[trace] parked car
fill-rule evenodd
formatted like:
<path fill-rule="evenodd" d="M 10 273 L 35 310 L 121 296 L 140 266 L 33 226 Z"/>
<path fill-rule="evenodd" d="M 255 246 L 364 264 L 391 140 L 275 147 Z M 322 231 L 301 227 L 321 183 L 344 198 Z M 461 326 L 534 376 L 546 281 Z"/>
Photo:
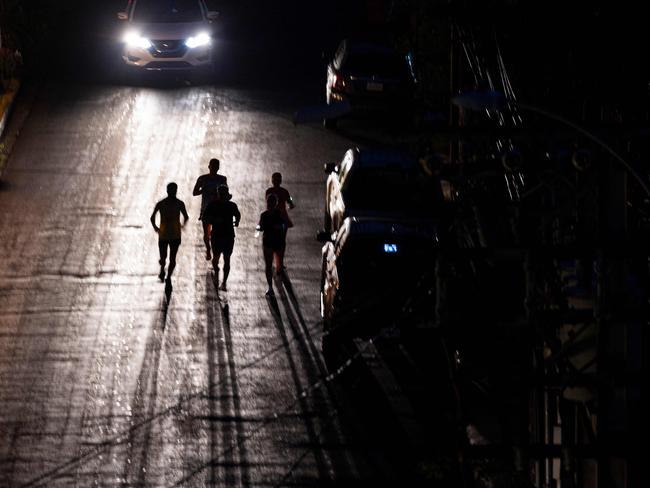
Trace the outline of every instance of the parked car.
<path fill-rule="evenodd" d="M 433 323 L 435 308 L 435 260 L 439 240 L 436 227 L 431 225 L 417 225 L 382 219 L 347 217 L 336 234 L 319 233 L 319 238 L 324 244 L 322 250 L 321 299 L 321 314 L 324 321 L 325 334 L 324 346 L 354 337 L 366 337 L 376 333 L 383 328 L 399 325 Z"/>
<path fill-rule="evenodd" d="M 419 160 L 408 153 L 398 150 L 353 148 L 348 150 L 340 163 L 329 163 L 325 165 L 325 171 L 328 175 L 326 186 L 326 195 L 324 217 L 324 230 L 328 233 L 336 232 L 348 216 L 363 218 L 382 218 L 404 223 L 425 224 L 435 223 L 439 219 L 442 194 L 438 180 Z"/>
<path fill-rule="evenodd" d="M 343 40 L 327 65 L 326 101 L 328 105 L 344 102 L 348 103 L 352 114 L 373 114 L 377 113 L 400 114 L 409 113 L 412 109 L 415 85 L 415 77 L 409 58 L 400 54 L 394 49 L 388 46 L 374 43 Z M 337 120 L 335 117 L 324 120 L 326 126 L 334 126 Z"/>
<path fill-rule="evenodd" d="M 212 33 L 213 23 L 218 17 L 218 12 L 208 10 L 203 0 L 129 0 L 126 10 L 118 13 L 118 18 L 126 24 L 123 39 L 122 59 L 127 66 L 149 70 L 185 70 L 212 66 Z"/>

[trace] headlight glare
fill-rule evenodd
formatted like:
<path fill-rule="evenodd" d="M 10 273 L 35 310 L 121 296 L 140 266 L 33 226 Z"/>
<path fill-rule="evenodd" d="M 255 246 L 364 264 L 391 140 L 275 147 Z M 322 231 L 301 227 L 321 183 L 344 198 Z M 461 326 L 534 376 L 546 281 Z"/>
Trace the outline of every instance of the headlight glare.
<path fill-rule="evenodd" d="M 186 46 L 190 48 L 194 48 L 210 44 L 211 40 L 210 36 L 206 33 L 201 33 L 191 37 L 186 40 Z"/>
<path fill-rule="evenodd" d="M 133 47 L 138 47 L 144 49 L 148 49 L 152 46 L 150 41 L 146 38 L 139 35 L 139 34 L 132 32 L 128 32 L 124 37 L 124 41 L 128 46 Z"/>

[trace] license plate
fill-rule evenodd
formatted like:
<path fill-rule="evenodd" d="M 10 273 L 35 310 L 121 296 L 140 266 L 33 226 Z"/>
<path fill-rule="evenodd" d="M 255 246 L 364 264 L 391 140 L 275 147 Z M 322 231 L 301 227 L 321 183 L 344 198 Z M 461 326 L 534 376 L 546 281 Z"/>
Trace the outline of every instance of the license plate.
<path fill-rule="evenodd" d="M 367 85 L 367 90 L 370 91 L 383 91 L 383 85 L 382 83 L 368 82 Z"/>

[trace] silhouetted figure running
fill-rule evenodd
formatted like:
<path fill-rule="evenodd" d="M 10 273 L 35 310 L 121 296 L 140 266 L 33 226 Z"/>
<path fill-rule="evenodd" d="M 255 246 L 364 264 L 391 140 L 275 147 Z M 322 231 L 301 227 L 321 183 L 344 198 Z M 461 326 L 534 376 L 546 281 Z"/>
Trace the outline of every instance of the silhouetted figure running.
<path fill-rule="evenodd" d="M 279 171 L 272 174 L 271 181 L 273 186 L 266 189 L 265 198 L 272 194 L 276 196 L 277 200 L 277 207 L 285 222 L 285 248 L 278 254 L 279 264 L 279 270 L 285 269 L 284 262 L 284 254 L 286 246 L 286 234 L 289 228 L 293 227 L 293 223 L 288 214 L 288 208 L 292 209 L 296 207 L 288 190 L 281 186 L 282 182 L 282 175 Z"/>
<path fill-rule="evenodd" d="M 286 221 L 278 207 L 278 202 L 277 197 L 273 194 L 269 194 L 266 199 L 267 203 L 267 210 L 261 213 L 258 225 L 257 230 L 263 232 L 263 252 L 265 263 L 265 271 L 268 287 L 266 294 L 268 296 L 274 296 L 272 284 L 273 271 L 272 266 L 274 256 L 276 263 L 276 272 L 281 271 L 281 258 L 284 254 L 286 233 Z"/>
<path fill-rule="evenodd" d="M 209 161 L 209 173 L 198 177 L 193 190 L 193 196 L 202 195 L 201 206 L 201 211 L 198 219 L 202 221 L 203 231 L 203 238 L 206 249 L 206 260 L 211 260 L 210 237 L 211 231 L 210 226 L 203 218 L 204 211 L 208 205 L 216 196 L 217 188 L 221 185 L 227 185 L 227 177 L 219 174 L 220 162 L 218 159 L 214 158 Z"/>
<path fill-rule="evenodd" d="M 167 185 L 167 197 L 156 204 L 150 219 L 154 229 L 159 234 L 160 272 L 159 277 L 161 281 L 165 281 L 165 266 L 168 247 L 169 249 L 169 265 L 167 273 L 167 283 L 171 284 L 171 277 L 176 265 L 176 256 L 181 243 L 181 227 L 180 216 L 183 215 L 184 219 L 183 226 L 189 219 L 184 202 L 176 198 L 177 190 L 177 184 L 172 182 Z M 160 211 L 160 226 L 156 226 L 156 213 Z"/>
<path fill-rule="evenodd" d="M 226 185 L 220 185 L 217 190 L 217 198 L 210 202 L 204 211 L 203 218 L 203 222 L 211 226 L 211 243 L 213 256 L 212 260 L 214 271 L 214 276 L 215 286 L 224 291 L 227 291 L 227 281 L 230 270 L 230 258 L 234 248 L 235 234 L 234 227 L 238 227 L 241 217 L 238 207 L 234 202 L 230 201 L 232 197 Z M 223 278 L 219 288 L 219 262 L 221 254 L 223 257 Z"/>

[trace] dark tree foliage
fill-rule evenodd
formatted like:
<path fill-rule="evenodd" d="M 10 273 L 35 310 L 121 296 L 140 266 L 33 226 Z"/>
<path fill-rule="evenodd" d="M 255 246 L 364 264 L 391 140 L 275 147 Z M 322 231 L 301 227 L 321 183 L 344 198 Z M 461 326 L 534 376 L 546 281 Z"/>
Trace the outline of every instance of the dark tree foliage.
<path fill-rule="evenodd" d="M 532 103 L 538 103 L 578 120 L 609 123 L 646 121 L 647 115 L 649 66 L 642 54 L 648 36 L 641 5 L 629 3 L 585 1 L 565 2 L 558 0 L 527 2 L 520 1 L 420 0 L 393 0 L 391 26 L 398 42 L 415 53 L 424 87 L 431 98 L 444 91 L 472 88 L 472 69 L 491 70 L 494 77 L 498 47 L 517 97 Z M 462 41 L 470 39 L 483 66 L 469 66 L 464 55 Z M 450 79 L 452 71 L 456 79 Z"/>
<path fill-rule="evenodd" d="M 103 2 L 93 2 L 78 0 L 70 0 L 63 2 L 52 0 L 0 0 L 0 27 L 2 31 L 3 45 L 19 49 L 22 53 L 26 68 L 30 73 L 56 70 L 58 64 L 67 62 L 66 56 L 86 41 L 88 31 L 100 36 L 106 36 L 115 23 L 115 12 L 124 8 L 127 0 L 110 0 Z"/>
<path fill-rule="evenodd" d="M 20 50 L 25 61 L 27 69 L 32 69 L 36 67 L 40 60 L 52 55 L 51 46 L 60 28 L 66 12 L 66 3 L 52 0 L 31 0 L 27 2 L 19 0 L 0 0 L 0 22 L 4 46 Z"/>

